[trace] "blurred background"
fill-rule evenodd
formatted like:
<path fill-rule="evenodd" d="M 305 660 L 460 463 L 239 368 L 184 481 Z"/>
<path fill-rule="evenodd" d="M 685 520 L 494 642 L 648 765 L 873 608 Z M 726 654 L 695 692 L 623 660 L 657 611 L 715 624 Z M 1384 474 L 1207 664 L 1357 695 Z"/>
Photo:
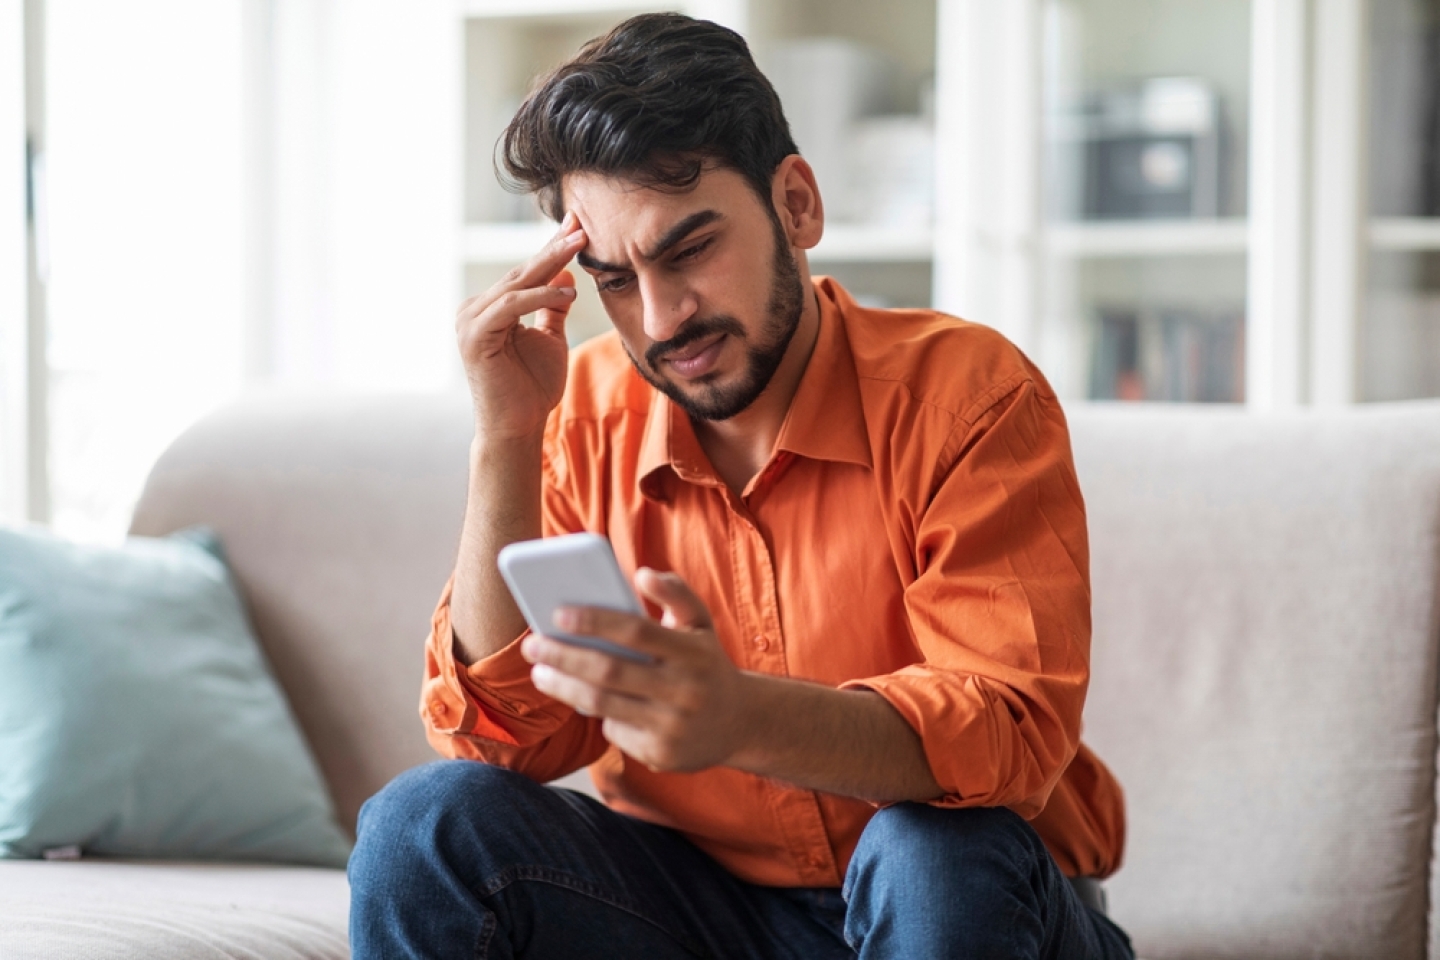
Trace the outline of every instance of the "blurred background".
<path fill-rule="evenodd" d="M 645 9 L 677 9 L 739 29 L 779 91 L 798 142 L 818 173 L 830 222 L 811 263 L 875 305 L 931 305 L 1002 329 L 1037 361 L 1067 401 L 1238 403 L 1259 410 L 1440 396 L 1440 0 L 700 0 L 666 5 L 600 0 L 0 0 L 0 521 L 39 521 L 80 539 L 118 540 L 151 462 L 182 429 L 217 406 L 253 391 L 456 391 L 463 387 L 453 342 L 453 310 L 549 236 L 531 201 L 499 189 L 491 165 L 494 141 L 536 76 L 624 17 Z M 584 282 L 571 333 L 579 340 L 608 326 Z"/>

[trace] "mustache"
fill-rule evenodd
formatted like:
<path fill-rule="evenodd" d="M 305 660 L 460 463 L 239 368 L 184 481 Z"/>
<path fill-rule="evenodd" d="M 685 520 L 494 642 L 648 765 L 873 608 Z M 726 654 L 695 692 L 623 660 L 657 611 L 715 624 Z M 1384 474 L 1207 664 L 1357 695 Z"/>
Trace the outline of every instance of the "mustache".
<path fill-rule="evenodd" d="M 652 344 L 645 353 L 645 359 L 652 369 L 657 368 L 662 360 L 669 354 L 677 352 L 698 341 L 711 337 L 718 333 L 723 333 L 742 338 L 745 336 L 744 328 L 737 319 L 726 314 L 713 317 L 690 320 L 670 339 Z"/>

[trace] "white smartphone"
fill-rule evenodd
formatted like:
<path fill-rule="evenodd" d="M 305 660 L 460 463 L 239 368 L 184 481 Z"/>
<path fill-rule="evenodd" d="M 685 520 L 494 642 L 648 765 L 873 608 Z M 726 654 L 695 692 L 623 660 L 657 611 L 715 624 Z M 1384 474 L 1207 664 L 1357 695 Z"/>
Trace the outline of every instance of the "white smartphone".
<path fill-rule="evenodd" d="M 650 663 L 653 657 L 600 638 L 561 632 L 553 624 L 554 611 L 561 606 L 584 606 L 606 608 L 644 616 L 645 612 L 619 567 L 608 539 L 594 533 L 578 533 L 509 544 L 498 553 L 499 569 L 532 631 L 561 641 L 598 650 L 635 662 Z"/>

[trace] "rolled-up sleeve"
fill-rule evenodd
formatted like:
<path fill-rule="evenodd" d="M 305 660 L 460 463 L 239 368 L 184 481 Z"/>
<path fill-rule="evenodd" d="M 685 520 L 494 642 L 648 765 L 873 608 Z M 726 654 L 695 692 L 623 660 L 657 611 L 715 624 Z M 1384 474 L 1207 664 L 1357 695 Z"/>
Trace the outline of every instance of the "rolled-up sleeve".
<path fill-rule="evenodd" d="M 1081 715 L 1089 677 L 1090 603 L 1085 515 L 1062 411 L 1043 381 L 1026 378 L 970 417 L 961 417 L 946 443 L 914 526 L 915 577 L 905 588 L 904 603 L 922 661 L 887 675 L 854 680 L 843 686 L 871 689 L 887 699 L 920 735 L 932 773 L 945 792 L 937 806 L 1005 806 L 1030 819 L 1039 814 L 1079 747 Z"/>
<path fill-rule="evenodd" d="M 432 629 L 426 643 L 425 670 L 420 709 L 429 743 L 444 757 L 482 760 L 514 769 L 544 783 L 591 763 L 607 748 L 597 719 L 584 717 L 537 690 L 530 680 L 530 665 L 519 653 L 520 638 L 488 657 L 466 666 L 455 655 L 449 607 L 452 584 L 447 583 L 432 620 Z"/>
<path fill-rule="evenodd" d="M 450 612 L 453 576 L 443 589 L 426 643 L 425 668 L 420 707 L 428 741 L 442 756 L 481 760 L 510 768 L 543 782 L 563 776 L 593 762 L 607 749 L 599 719 L 581 716 L 571 708 L 538 691 L 530 679 L 531 666 L 518 649 L 528 631 L 488 657 L 467 665 L 457 658 Z M 547 441 L 542 490 L 543 534 L 549 536 L 583 529 L 555 463 L 553 419 Z"/>

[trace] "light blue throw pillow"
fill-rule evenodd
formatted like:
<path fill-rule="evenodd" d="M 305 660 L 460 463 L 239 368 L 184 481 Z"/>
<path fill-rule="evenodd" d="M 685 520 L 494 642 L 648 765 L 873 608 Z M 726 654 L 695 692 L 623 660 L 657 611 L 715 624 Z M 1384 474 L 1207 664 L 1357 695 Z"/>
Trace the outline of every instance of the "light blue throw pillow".
<path fill-rule="evenodd" d="M 179 859 L 258 860 L 342 867 L 349 851 L 321 777 L 255 640 L 213 534 L 196 530 L 161 539 L 131 538 L 120 549 L 76 545 L 36 530 L 0 529 L 0 858 L 31 858 L 76 845 L 86 854 Z"/>

